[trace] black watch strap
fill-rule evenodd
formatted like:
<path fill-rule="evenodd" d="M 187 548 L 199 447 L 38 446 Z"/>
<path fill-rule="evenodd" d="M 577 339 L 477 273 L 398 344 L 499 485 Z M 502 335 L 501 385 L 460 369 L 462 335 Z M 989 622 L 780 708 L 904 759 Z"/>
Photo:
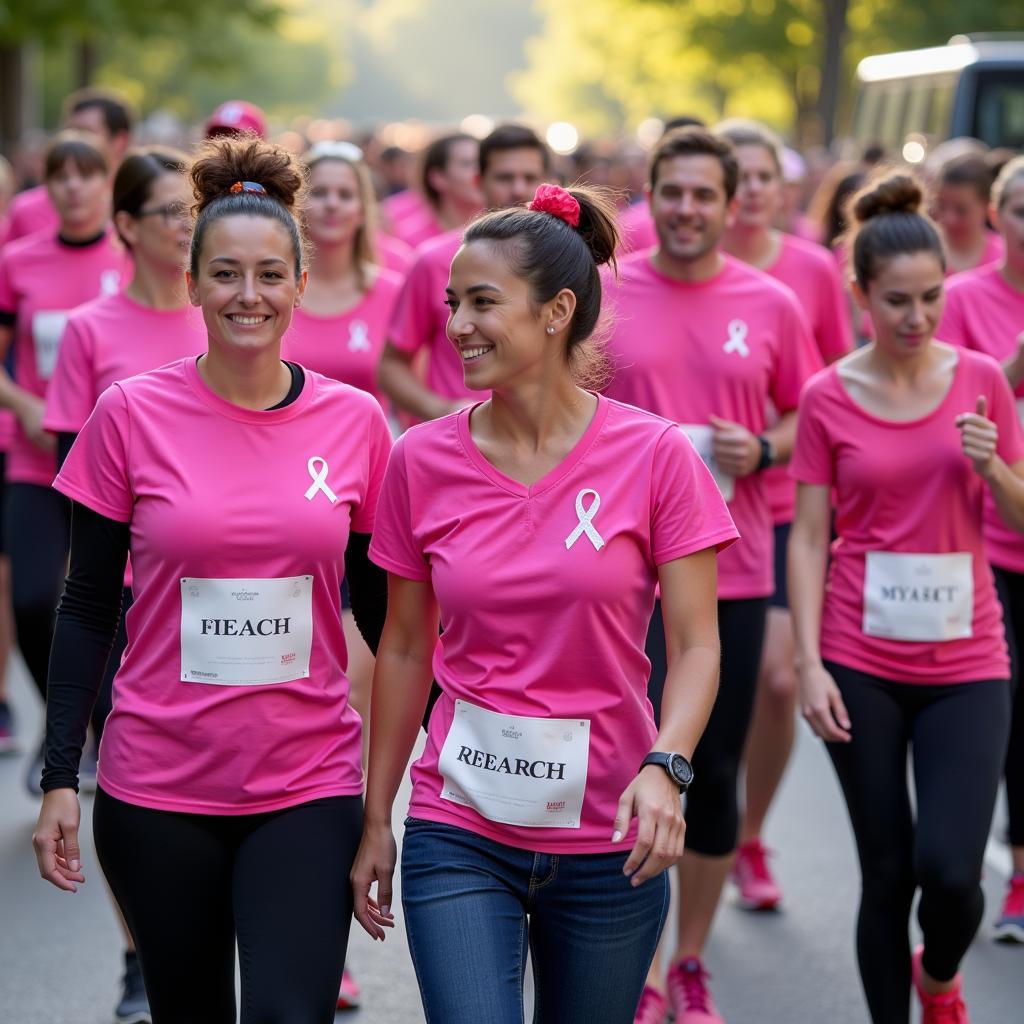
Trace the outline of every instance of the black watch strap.
<path fill-rule="evenodd" d="M 686 791 L 693 779 L 693 769 L 688 759 L 679 753 L 653 752 L 647 755 L 641 764 L 641 768 L 650 765 L 661 767 L 679 787 L 681 793 Z"/>
<path fill-rule="evenodd" d="M 760 472 L 765 470 L 773 465 L 775 456 L 773 445 L 763 434 L 757 437 L 761 447 L 761 456 L 756 470 Z"/>

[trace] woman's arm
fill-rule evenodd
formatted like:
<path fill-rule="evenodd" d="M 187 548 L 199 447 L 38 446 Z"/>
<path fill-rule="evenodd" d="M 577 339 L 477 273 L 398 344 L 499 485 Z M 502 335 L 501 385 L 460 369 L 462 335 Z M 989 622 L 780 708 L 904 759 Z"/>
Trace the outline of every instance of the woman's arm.
<path fill-rule="evenodd" d="M 351 874 L 355 902 L 354 913 L 361 926 L 375 939 L 384 939 L 384 927 L 394 927 L 391 912 L 392 882 L 397 852 L 392 831 L 392 807 L 415 743 L 431 683 L 433 654 L 438 641 L 438 608 L 430 582 L 410 580 L 388 573 L 388 603 L 387 614 L 375 665 L 372 693 L 368 775 L 362 840 Z M 376 902 L 368 895 L 375 880 L 378 886 Z"/>
<path fill-rule="evenodd" d="M 996 424 L 988 418 L 988 402 L 984 396 L 978 396 L 975 413 L 966 413 L 958 416 L 956 422 L 961 434 L 963 453 L 972 460 L 975 470 L 986 482 L 1004 522 L 1012 529 L 1024 534 L 1024 460 L 1009 466 L 998 454 L 998 429 Z"/>
<path fill-rule="evenodd" d="M 385 621 L 388 597 L 387 572 L 370 561 L 368 552 L 372 535 L 352 532 L 350 536 L 345 555 L 345 570 L 353 616 L 360 634 L 373 654 L 377 654 Z"/>
<path fill-rule="evenodd" d="M 42 424 L 45 402 L 40 398 L 17 385 L 3 364 L 14 334 L 14 327 L 0 322 L 0 408 L 12 410 L 26 434 L 33 443 L 45 450 L 53 450 L 55 442 L 52 435 L 43 429 Z"/>

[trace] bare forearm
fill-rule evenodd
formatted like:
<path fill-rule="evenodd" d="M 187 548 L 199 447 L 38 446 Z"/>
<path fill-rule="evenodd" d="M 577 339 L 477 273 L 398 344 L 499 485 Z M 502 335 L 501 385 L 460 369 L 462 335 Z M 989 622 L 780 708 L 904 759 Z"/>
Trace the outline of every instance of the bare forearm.
<path fill-rule="evenodd" d="M 679 653 L 669 664 L 661 707 L 661 727 L 652 750 L 677 752 L 691 758 L 709 719 L 718 691 L 720 653 L 718 647 L 696 646 Z"/>
<path fill-rule="evenodd" d="M 784 465 L 788 463 L 791 457 L 795 441 L 797 424 L 797 412 L 793 410 L 783 415 L 777 424 L 764 432 L 764 437 L 771 443 L 774 453 L 773 465 Z"/>
<path fill-rule="evenodd" d="M 813 665 L 820 662 L 820 631 L 827 557 L 827 544 L 822 540 L 808 538 L 795 530 L 790 537 L 787 568 L 791 611 L 796 645 L 796 661 L 802 665 Z"/>
<path fill-rule="evenodd" d="M 452 403 L 431 391 L 418 378 L 410 363 L 398 356 L 386 351 L 381 359 L 378 375 L 381 389 L 391 400 L 396 408 L 422 419 L 428 420 L 441 417 L 451 411 Z"/>
<path fill-rule="evenodd" d="M 1024 480 L 997 455 L 993 470 L 987 481 L 1001 518 L 1012 529 L 1024 534 Z"/>

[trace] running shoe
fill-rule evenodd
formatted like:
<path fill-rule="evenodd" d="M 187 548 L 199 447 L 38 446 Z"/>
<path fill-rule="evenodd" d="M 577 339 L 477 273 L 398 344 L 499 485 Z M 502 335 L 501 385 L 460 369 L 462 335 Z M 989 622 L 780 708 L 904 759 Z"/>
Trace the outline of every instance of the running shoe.
<path fill-rule="evenodd" d="M 125 970 L 122 982 L 122 996 L 114 1012 L 114 1024 L 152 1024 L 151 1012 L 143 981 L 141 970 L 136 953 L 131 951 L 125 951 Z"/>
<path fill-rule="evenodd" d="M 921 982 L 923 946 L 918 946 L 912 956 L 912 978 L 922 1009 L 921 1024 L 971 1024 L 962 996 L 961 976 L 957 974 L 954 980 L 955 986 L 951 991 L 936 995 L 930 995 L 923 990 Z"/>
<path fill-rule="evenodd" d="M 645 985 L 634 1020 L 634 1024 L 664 1024 L 665 1019 L 668 1012 L 669 1006 L 666 996 L 650 985 Z"/>
<path fill-rule="evenodd" d="M 711 977 L 698 957 L 688 957 L 670 967 L 667 980 L 670 1005 L 675 1015 L 675 1024 L 725 1024 L 714 1003 L 707 985 Z"/>
<path fill-rule="evenodd" d="M 745 909 L 757 911 L 774 910 L 781 901 L 782 895 L 779 887 L 773 877 L 768 865 L 768 857 L 772 855 L 762 844 L 758 837 L 740 845 L 737 851 L 731 877 L 739 891 L 739 903 Z"/>
<path fill-rule="evenodd" d="M 0 755 L 17 753 L 21 751 L 22 747 L 16 733 L 14 719 L 9 703 L 5 700 L 0 700 Z"/>
<path fill-rule="evenodd" d="M 361 989 L 349 971 L 345 969 L 343 973 L 337 1004 L 338 1010 L 354 1009 L 359 1007 L 361 1003 Z"/>
<path fill-rule="evenodd" d="M 1010 880 L 1001 915 L 992 928 L 994 937 L 999 942 L 1024 944 L 1024 871 L 1013 874 Z"/>

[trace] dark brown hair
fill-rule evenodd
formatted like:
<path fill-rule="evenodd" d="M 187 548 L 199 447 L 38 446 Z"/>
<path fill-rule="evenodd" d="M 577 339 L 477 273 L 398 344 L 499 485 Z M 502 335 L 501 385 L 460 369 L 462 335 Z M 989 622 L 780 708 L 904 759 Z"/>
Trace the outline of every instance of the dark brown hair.
<path fill-rule="evenodd" d="M 481 175 L 485 173 L 492 156 L 498 152 L 520 149 L 533 149 L 540 153 L 545 171 L 550 168 L 550 154 L 547 147 L 532 129 L 519 124 L 505 124 L 497 127 L 480 142 L 479 158 Z"/>
<path fill-rule="evenodd" d="M 732 143 L 699 126 L 692 125 L 667 132 L 653 149 L 650 160 L 649 182 L 652 189 L 657 186 L 659 168 L 662 161 L 678 157 L 701 155 L 711 156 L 718 160 L 722 168 L 725 191 L 728 200 L 732 199 L 736 191 L 739 172 L 738 163 Z"/>
<path fill-rule="evenodd" d="M 307 187 L 304 169 L 292 153 L 251 133 L 208 139 L 200 148 L 190 171 L 195 201 L 193 212 L 195 217 L 190 256 L 190 270 L 194 277 L 198 271 L 198 260 L 205 234 L 210 224 L 224 217 L 235 215 L 258 216 L 279 221 L 288 232 L 294 250 L 296 277 L 301 274 L 304 264 L 304 244 L 302 226 L 295 213 L 303 204 Z M 234 184 L 248 181 L 261 185 L 267 194 L 229 191 Z"/>
<path fill-rule="evenodd" d="M 130 152 L 121 163 L 113 182 L 113 213 L 124 212 L 135 218 L 150 199 L 153 185 L 159 178 L 167 174 L 184 175 L 188 165 L 188 158 L 184 153 L 168 148 L 155 146 Z M 129 243 L 117 232 L 126 248 L 130 248 Z"/>
<path fill-rule="evenodd" d="M 972 152 L 955 157 L 943 164 L 939 172 L 938 187 L 951 186 L 969 186 L 983 204 L 988 205 L 991 189 L 995 176 L 991 161 L 987 153 L 976 153 Z"/>
<path fill-rule="evenodd" d="M 56 135 L 46 150 L 44 168 L 44 179 L 48 180 L 57 174 L 70 159 L 79 172 L 85 176 L 97 174 L 107 175 L 110 169 L 108 157 L 101 139 L 91 133 L 69 130 L 64 130 Z"/>
<path fill-rule="evenodd" d="M 566 190 L 580 205 L 580 220 L 577 228 L 551 214 L 518 207 L 483 215 L 471 224 L 464 233 L 464 244 L 482 241 L 497 243 L 514 273 L 528 283 L 532 301 L 539 305 L 551 300 L 563 289 L 571 290 L 576 298 L 576 307 L 567 337 L 566 354 L 578 382 L 587 386 L 599 386 L 604 373 L 604 357 L 585 344 L 593 335 L 601 314 L 602 289 L 598 267 L 607 264 L 615 265 L 615 251 L 619 243 L 614 199 L 608 190 L 585 186 L 573 186 Z"/>
<path fill-rule="evenodd" d="M 925 193 L 920 182 L 908 173 L 890 173 L 870 183 L 853 197 L 849 208 L 852 213 L 852 266 L 858 284 L 864 292 L 880 272 L 886 262 L 898 256 L 920 252 L 930 252 L 935 256 L 943 270 L 947 267 L 944 250 L 936 225 L 921 210 Z"/>
<path fill-rule="evenodd" d="M 422 190 L 433 209 L 440 208 L 441 196 L 430 180 L 433 172 L 446 170 L 450 161 L 453 147 L 460 142 L 469 142 L 478 147 L 477 139 L 467 133 L 455 133 L 433 140 L 422 153 L 420 173 L 420 183 Z"/>
<path fill-rule="evenodd" d="M 780 179 L 783 177 L 782 160 L 783 145 L 779 137 L 766 126 L 755 121 L 737 118 L 730 118 L 719 123 L 714 129 L 715 134 L 731 143 L 734 148 L 745 146 L 756 146 L 768 152 L 774 163 Z"/>
<path fill-rule="evenodd" d="M 98 109 L 101 113 L 106 130 L 110 136 L 131 132 L 134 119 L 133 113 L 127 101 L 121 96 L 111 91 L 93 88 L 83 88 L 69 95 L 64 101 L 63 108 L 65 120 L 71 115 L 89 109 Z"/>

